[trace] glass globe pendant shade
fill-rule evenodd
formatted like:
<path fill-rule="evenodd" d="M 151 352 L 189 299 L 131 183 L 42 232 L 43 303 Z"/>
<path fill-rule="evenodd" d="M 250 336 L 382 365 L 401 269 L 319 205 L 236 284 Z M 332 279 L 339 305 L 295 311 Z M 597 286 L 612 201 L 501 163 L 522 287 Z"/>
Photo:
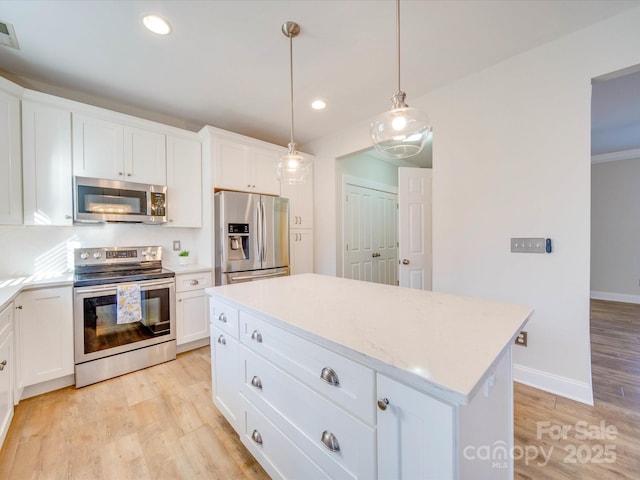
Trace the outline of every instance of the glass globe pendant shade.
<path fill-rule="evenodd" d="M 305 158 L 296 151 L 295 144 L 289 144 L 289 151 L 281 156 L 276 163 L 276 174 L 279 181 L 283 183 L 296 184 L 306 183 L 305 182 L 311 171 L 312 162 L 308 159 Z"/>
<path fill-rule="evenodd" d="M 423 149 L 431 129 L 427 116 L 422 112 L 414 108 L 404 105 L 390 110 L 373 119 L 370 128 L 370 135 L 376 149 L 384 158 L 397 159 L 410 157 L 417 154 Z"/>

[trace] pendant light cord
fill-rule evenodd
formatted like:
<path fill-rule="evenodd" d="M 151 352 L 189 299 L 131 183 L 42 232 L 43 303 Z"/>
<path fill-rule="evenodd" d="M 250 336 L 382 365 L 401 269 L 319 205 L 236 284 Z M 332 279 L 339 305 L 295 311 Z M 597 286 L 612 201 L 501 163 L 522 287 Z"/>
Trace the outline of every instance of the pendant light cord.
<path fill-rule="evenodd" d="M 291 135 L 290 143 L 289 147 L 291 151 L 295 149 L 294 145 L 294 103 L 293 80 L 293 35 L 289 34 L 290 50 L 290 94 L 291 116 L 291 127 L 290 131 Z"/>
<path fill-rule="evenodd" d="M 398 92 L 401 92 L 401 76 L 400 69 L 401 71 L 400 54 L 401 51 L 400 46 L 401 39 L 400 36 L 400 0 L 396 0 L 396 19 L 397 53 L 397 58 L 398 88 Z"/>

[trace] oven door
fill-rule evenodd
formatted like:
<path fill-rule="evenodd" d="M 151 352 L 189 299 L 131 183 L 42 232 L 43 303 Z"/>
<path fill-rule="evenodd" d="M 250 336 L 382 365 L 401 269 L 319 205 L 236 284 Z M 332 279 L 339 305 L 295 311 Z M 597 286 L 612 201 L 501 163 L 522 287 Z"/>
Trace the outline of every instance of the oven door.
<path fill-rule="evenodd" d="M 118 323 L 117 295 L 118 285 L 131 285 L 131 283 L 112 284 L 74 288 L 74 315 L 75 363 L 78 364 L 116 354 L 173 340 L 176 338 L 175 319 L 175 281 L 174 278 L 137 282 L 140 286 L 140 303 L 142 319 L 133 323 Z"/>

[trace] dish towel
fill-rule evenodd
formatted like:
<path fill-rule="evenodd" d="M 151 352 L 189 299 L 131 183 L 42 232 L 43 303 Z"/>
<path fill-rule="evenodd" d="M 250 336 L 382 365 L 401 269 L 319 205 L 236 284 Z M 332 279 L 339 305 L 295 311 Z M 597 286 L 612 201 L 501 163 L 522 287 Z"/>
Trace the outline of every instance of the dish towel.
<path fill-rule="evenodd" d="M 142 318 L 140 284 L 124 284 L 117 286 L 117 324 L 123 324 L 139 322 Z"/>

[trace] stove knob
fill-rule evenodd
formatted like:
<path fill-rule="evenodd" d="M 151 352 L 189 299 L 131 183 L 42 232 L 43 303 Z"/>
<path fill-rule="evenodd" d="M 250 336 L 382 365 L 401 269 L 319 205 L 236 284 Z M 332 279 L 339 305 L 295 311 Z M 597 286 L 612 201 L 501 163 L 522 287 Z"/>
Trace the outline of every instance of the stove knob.
<path fill-rule="evenodd" d="M 96 259 L 98 259 L 102 257 L 102 254 L 100 252 L 96 252 L 93 254 L 93 258 Z"/>
<path fill-rule="evenodd" d="M 150 256 L 155 257 L 157 255 L 157 251 L 153 250 L 151 251 L 150 252 Z"/>
<path fill-rule="evenodd" d="M 89 258 L 89 253 L 85 252 L 83 252 L 80 254 L 80 258 L 84 260 L 85 260 Z"/>

